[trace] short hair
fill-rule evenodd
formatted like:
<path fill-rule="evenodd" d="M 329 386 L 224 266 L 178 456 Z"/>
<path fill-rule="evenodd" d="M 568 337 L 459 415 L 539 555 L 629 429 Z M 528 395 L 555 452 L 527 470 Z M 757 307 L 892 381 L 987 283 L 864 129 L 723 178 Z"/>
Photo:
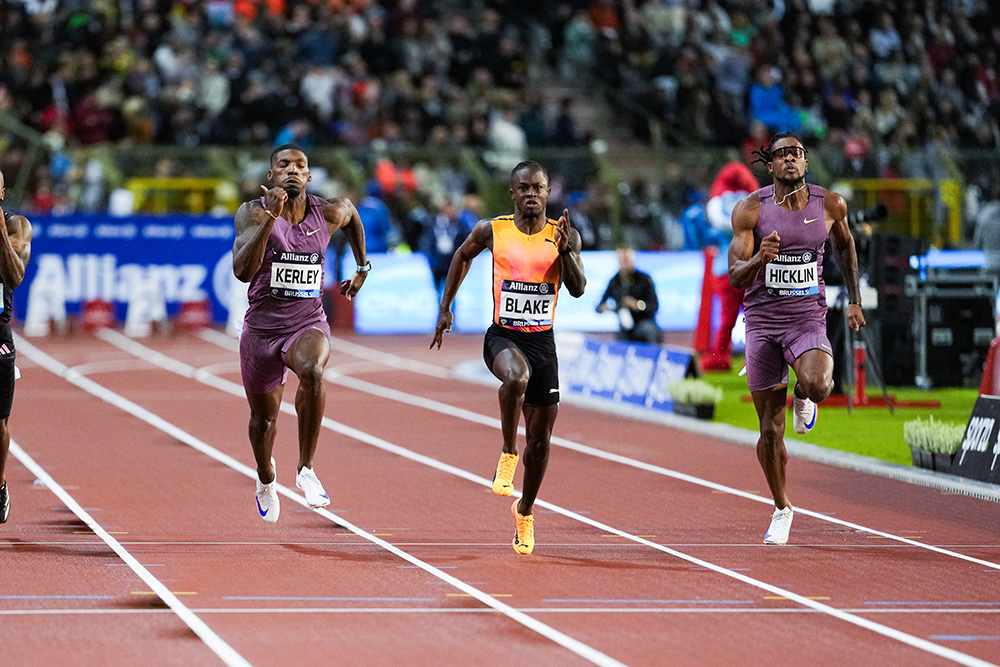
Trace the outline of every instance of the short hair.
<path fill-rule="evenodd" d="M 269 163 L 272 167 L 278 154 L 287 150 L 295 150 L 301 152 L 305 155 L 305 151 L 299 146 L 295 144 L 290 143 L 286 143 L 274 149 L 270 155 Z"/>
<path fill-rule="evenodd" d="M 539 163 L 533 160 L 526 160 L 517 164 L 512 170 L 510 176 L 510 184 L 513 185 L 515 174 L 524 169 L 536 169 L 542 172 L 547 182 L 549 181 L 549 176 L 546 169 Z"/>
<path fill-rule="evenodd" d="M 754 164 L 759 162 L 765 165 L 769 164 L 772 160 L 773 149 L 774 145 L 778 140 L 788 138 L 797 140 L 803 147 L 803 152 L 808 153 L 799 137 L 790 131 L 777 133 L 772 136 L 768 145 L 752 151 L 752 155 L 758 156 L 750 164 Z"/>

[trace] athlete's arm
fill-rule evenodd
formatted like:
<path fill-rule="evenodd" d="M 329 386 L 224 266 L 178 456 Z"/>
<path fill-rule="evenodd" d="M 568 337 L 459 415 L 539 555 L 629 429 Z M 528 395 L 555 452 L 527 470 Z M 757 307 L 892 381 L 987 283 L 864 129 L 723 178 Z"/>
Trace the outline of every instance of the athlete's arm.
<path fill-rule="evenodd" d="M 277 217 L 283 208 L 284 200 L 273 190 L 285 191 L 279 187 L 269 191 L 263 186 L 265 191 L 265 201 L 269 203 L 267 209 L 257 200 L 246 202 L 238 209 L 234 221 L 236 236 L 233 248 L 233 265 L 235 277 L 242 282 L 249 282 L 262 265 L 268 237 Z M 276 213 L 272 207 L 277 209 Z"/>
<path fill-rule="evenodd" d="M 586 279 L 580 251 L 582 246 L 582 242 L 579 232 L 571 226 L 568 209 L 565 209 L 559 219 L 556 231 L 556 239 L 562 264 L 561 269 L 561 277 L 569 292 L 574 297 L 579 297 L 583 295 L 586 284 Z"/>
<path fill-rule="evenodd" d="M 0 225 L 0 275 L 4 284 L 12 288 L 19 286 L 23 280 L 27 264 L 30 258 L 33 234 L 31 225 L 27 218 L 21 215 L 12 215 L 4 225 Z M 4 214 L 0 209 L 0 217 Z"/>
<path fill-rule="evenodd" d="M 453 315 L 451 311 L 451 305 L 460 286 L 466 276 L 474 258 L 487 248 L 493 249 L 492 220 L 481 220 L 475 226 L 470 234 L 454 253 L 449 268 L 442 294 L 438 321 L 436 327 L 435 334 L 430 347 L 440 349 L 444 333 L 450 331 L 453 323 Z"/>
<path fill-rule="evenodd" d="M 826 190 L 824 201 L 825 218 L 832 238 L 835 257 L 844 279 L 850 302 L 847 309 L 848 323 L 852 330 L 856 331 L 866 324 L 861 305 L 858 264 L 854 239 L 847 218 L 847 205 L 842 196 Z"/>
<path fill-rule="evenodd" d="M 769 262 L 776 257 L 780 246 L 780 239 L 776 231 L 761 240 L 760 247 L 755 254 L 754 230 L 758 222 L 760 205 L 757 193 L 752 193 L 737 203 L 732 214 L 732 222 L 734 234 L 729 250 L 728 259 L 729 264 L 728 275 L 730 283 L 737 289 L 745 289 L 753 283 L 761 269 Z"/>
<path fill-rule="evenodd" d="M 324 213 L 331 235 L 338 229 L 342 231 L 350 246 L 358 268 L 363 268 L 367 266 L 365 233 L 362 222 L 354 204 L 348 198 L 338 198 L 324 203 Z M 368 270 L 360 270 L 355 272 L 349 280 L 343 280 L 340 284 L 340 293 L 346 296 L 350 299 L 358 293 L 368 274 Z"/>

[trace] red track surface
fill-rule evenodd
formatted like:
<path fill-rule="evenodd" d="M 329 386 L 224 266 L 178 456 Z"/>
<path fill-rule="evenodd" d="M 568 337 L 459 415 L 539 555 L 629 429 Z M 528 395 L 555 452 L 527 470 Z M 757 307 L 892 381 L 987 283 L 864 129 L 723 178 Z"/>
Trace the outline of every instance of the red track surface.
<path fill-rule="evenodd" d="M 536 550 L 529 558 L 513 552 L 510 502 L 488 489 L 500 444 L 495 389 L 446 377 L 449 367 L 480 356 L 481 336 L 450 335 L 441 351 L 428 351 L 429 337 L 349 337 L 337 345 L 328 369 L 342 375 L 328 384 L 327 427 L 321 437 L 316 469 L 334 500 L 328 512 L 314 512 L 283 495 L 280 522 L 266 525 L 255 514 L 245 400 L 240 395 L 237 353 L 200 337 L 154 338 L 133 347 L 115 336 L 18 340 L 21 371 L 11 425 L 14 440 L 29 458 L 145 568 L 145 580 L 12 453 L 7 472 L 13 503 L 10 522 L 0 527 L 0 660 L 4 665 L 327 664 L 489 665 L 532 664 L 728 665 L 987 664 L 1000 662 L 1000 504 L 795 459 L 789 465 L 790 492 L 797 509 L 790 545 L 775 548 L 760 542 L 772 508 L 752 448 L 563 403 L 555 430 L 556 442 L 536 513 Z M 276 450 L 278 479 L 294 497 L 295 417 L 281 415 Z M 173 593 L 173 608 L 155 594 L 153 584 Z M 284 395 L 293 400 L 294 376 Z"/>

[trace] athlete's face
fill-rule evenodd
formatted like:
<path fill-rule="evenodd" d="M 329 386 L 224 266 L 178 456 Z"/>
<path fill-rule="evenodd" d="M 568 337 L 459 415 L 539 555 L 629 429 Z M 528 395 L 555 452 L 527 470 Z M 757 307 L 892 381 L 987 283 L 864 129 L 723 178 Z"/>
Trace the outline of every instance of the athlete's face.
<path fill-rule="evenodd" d="M 788 183 L 799 181 L 804 178 L 808 165 L 803 146 L 799 141 L 793 138 L 782 138 L 777 141 L 772 149 L 769 171 L 780 181 Z"/>
<path fill-rule="evenodd" d="M 306 155 L 301 151 L 293 149 L 289 149 L 281 152 L 276 155 L 269 172 L 268 177 L 273 185 L 284 188 L 290 196 L 295 196 L 305 190 L 306 184 L 311 180 L 311 176 Z"/>
<path fill-rule="evenodd" d="M 536 168 L 528 167 L 520 170 L 512 176 L 510 192 L 516 209 L 526 216 L 537 216 L 544 213 L 550 192 L 550 187 L 544 172 Z"/>

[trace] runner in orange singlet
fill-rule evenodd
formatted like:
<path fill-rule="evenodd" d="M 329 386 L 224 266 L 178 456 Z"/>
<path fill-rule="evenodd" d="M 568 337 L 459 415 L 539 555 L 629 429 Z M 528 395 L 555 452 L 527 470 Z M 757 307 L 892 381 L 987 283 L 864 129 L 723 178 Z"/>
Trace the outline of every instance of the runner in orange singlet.
<path fill-rule="evenodd" d="M 498 495 L 509 496 L 513 493 L 513 477 L 519 460 L 516 439 L 520 415 L 524 414 L 526 438 L 522 495 L 512 506 L 516 531 L 512 546 L 519 554 L 531 554 L 534 544 L 532 508 L 547 466 L 551 435 L 558 410 L 558 365 L 552 327 L 559 286 L 564 282 L 571 296 L 582 296 L 586 284 L 580 252 L 581 236 L 571 225 L 568 210 L 564 210 L 558 221 L 546 218 L 546 207 L 550 191 L 547 171 L 535 161 L 519 163 L 511 172 L 510 189 L 515 213 L 479 222 L 452 258 L 440 305 L 440 313 L 431 348 L 439 347 L 453 323 L 452 302 L 475 257 L 488 247 L 493 255 L 494 317 L 484 341 L 484 361 L 501 383 L 499 392 L 503 445 L 492 488 Z"/>

